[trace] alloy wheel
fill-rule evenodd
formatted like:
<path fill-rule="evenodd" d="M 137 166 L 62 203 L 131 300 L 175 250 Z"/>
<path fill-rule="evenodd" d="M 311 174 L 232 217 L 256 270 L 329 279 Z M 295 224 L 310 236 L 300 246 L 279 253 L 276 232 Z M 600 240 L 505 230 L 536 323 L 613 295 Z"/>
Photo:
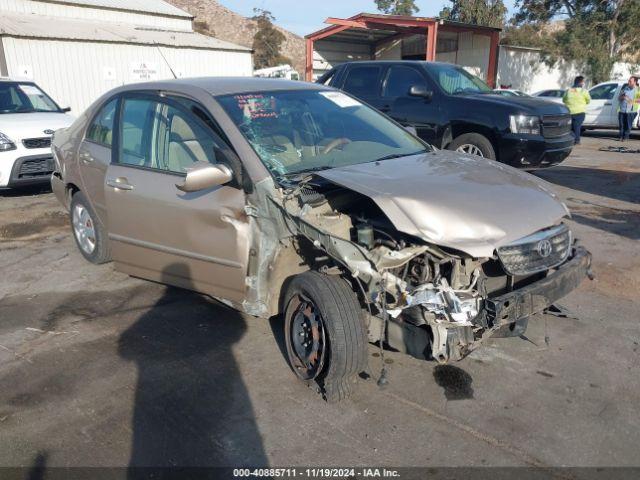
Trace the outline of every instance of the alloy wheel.
<path fill-rule="evenodd" d="M 86 254 L 91 255 L 95 249 L 96 245 L 96 236 L 94 223 L 86 207 L 80 204 L 76 204 L 73 210 L 72 219 L 74 234 L 80 247 Z"/>

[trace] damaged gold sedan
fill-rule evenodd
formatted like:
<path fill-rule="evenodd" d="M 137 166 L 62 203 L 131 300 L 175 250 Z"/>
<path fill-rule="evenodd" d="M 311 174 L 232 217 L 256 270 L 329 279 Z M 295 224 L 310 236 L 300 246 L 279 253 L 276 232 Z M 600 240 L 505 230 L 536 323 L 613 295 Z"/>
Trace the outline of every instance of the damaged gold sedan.
<path fill-rule="evenodd" d="M 367 342 L 384 344 L 415 357 L 445 363 L 462 359 L 490 336 L 517 336 L 526 330 L 527 320 L 573 290 L 590 272 L 590 254 L 576 243 L 564 221 L 570 212 L 543 181 L 499 163 L 461 153 L 437 151 L 388 118 L 347 95 L 324 86 L 281 80 L 237 78 L 205 78 L 131 85 L 115 89 L 98 100 L 68 129 L 56 132 L 52 145 L 57 167 L 52 179 L 53 191 L 70 212 L 73 235 L 84 258 L 97 264 L 113 260 L 116 269 L 128 274 L 208 294 L 230 306 L 257 317 L 284 316 L 284 335 L 291 368 L 300 379 L 316 385 L 328 400 L 348 397 L 354 376 L 366 369 Z"/>

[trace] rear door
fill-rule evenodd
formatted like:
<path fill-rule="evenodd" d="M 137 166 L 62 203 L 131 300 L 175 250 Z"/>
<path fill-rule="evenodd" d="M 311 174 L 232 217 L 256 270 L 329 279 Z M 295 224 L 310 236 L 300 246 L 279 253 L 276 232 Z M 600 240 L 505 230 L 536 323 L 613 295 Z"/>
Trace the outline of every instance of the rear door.
<path fill-rule="evenodd" d="M 175 185 L 182 183 L 186 171 L 195 161 L 216 162 L 216 150 L 225 144 L 202 118 L 208 118 L 205 110 L 190 100 L 146 94 L 124 96 L 121 102 L 117 132 L 117 145 L 113 163 L 108 167 L 104 186 L 113 258 L 117 269 L 132 275 L 198 291 L 233 301 L 243 301 L 249 245 L 249 225 L 244 211 L 245 197 L 241 189 L 226 185 L 189 193 L 181 192 Z"/>
<path fill-rule="evenodd" d="M 112 159 L 113 134 L 118 100 L 117 96 L 104 103 L 90 122 L 83 140 L 80 144 L 78 152 L 79 171 L 82 184 L 82 189 L 86 194 L 100 220 L 104 223 L 107 217 L 104 193 L 104 186 L 106 171 Z"/>
<path fill-rule="evenodd" d="M 611 82 L 598 85 L 592 88 L 589 92 L 591 97 L 591 102 L 587 105 L 584 125 L 599 127 L 617 127 L 617 99 L 616 94 L 619 90 L 619 86 L 617 82 Z"/>
<path fill-rule="evenodd" d="M 404 126 L 414 126 L 419 137 L 431 144 L 436 145 L 438 134 L 438 128 L 440 121 L 437 103 L 433 98 L 429 100 L 422 98 L 410 96 L 409 91 L 412 86 L 424 87 L 428 90 L 435 91 L 430 82 L 420 70 L 408 65 L 392 65 L 388 70 L 383 83 L 382 96 L 383 103 L 387 106 L 389 116 Z"/>
<path fill-rule="evenodd" d="M 385 66 L 384 64 L 361 64 L 355 63 L 347 66 L 339 81 L 341 84 L 341 89 L 351 94 L 385 113 L 389 112 L 389 108 L 384 106 L 380 97 L 381 89 L 381 83 Z"/>

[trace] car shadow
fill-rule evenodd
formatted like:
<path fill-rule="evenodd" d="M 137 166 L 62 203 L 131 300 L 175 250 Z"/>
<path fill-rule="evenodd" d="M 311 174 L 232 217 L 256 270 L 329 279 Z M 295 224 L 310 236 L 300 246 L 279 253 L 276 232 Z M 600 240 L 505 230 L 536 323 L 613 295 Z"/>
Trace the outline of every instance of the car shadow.
<path fill-rule="evenodd" d="M 540 170 L 533 172 L 536 176 L 557 185 L 595 195 L 633 203 L 640 203 L 640 173 L 624 171 L 566 166 L 561 165 L 545 170 Z"/>
<path fill-rule="evenodd" d="M 132 442 L 128 478 L 148 478 L 149 471 L 140 467 L 165 468 L 228 466 L 267 466 L 268 461 L 264 452 L 260 433 L 255 421 L 251 401 L 232 351 L 233 346 L 246 332 L 246 322 L 238 312 L 222 306 L 209 298 L 186 290 L 167 288 L 166 293 L 129 328 L 120 335 L 117 349 L 121 357 L 136 363 L 138 371 L 132 422 Z M 189 268 L 182 264 L 173 264 L 165 269 L 163 276 L 177 275 L 188 280 L 190 274 Z"/>
<path fill-rule="evenodd" d="M 42 184 L 44 185 L 27 186 L 19 188 L 0 188 L 0 197 L 20 197 L 33 196 L 43 194 L 47 194 L 52 192 L 51 186 L 47 184 Z"/>

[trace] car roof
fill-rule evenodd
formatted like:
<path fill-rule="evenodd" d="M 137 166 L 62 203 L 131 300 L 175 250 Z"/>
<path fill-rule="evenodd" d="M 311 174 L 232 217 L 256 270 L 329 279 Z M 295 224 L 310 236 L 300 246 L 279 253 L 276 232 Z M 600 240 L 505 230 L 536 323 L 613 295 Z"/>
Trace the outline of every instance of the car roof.
<path fill-rule="evenodd" d="M 0 77 L 0 82 L 13 82 L 30 83 L 34 83 L 34 81 L 29 79 L 21 78 L 4 77 Z"/>
<path fill-rule="evenodd" d="M 296 81 L 274 78 L 244 77 L 202 77 L 198 78 L 192 78 L 139 83 L 126 85 L 116 89 L 120 92 L 135 91 L 150 89 L 174 88 L 186 92 L 193 88 L 204 90 L 214 96 L 218 96 L 263 91 L 318 90 L 333 90 L 329 87 L 309 82 Z"/>

